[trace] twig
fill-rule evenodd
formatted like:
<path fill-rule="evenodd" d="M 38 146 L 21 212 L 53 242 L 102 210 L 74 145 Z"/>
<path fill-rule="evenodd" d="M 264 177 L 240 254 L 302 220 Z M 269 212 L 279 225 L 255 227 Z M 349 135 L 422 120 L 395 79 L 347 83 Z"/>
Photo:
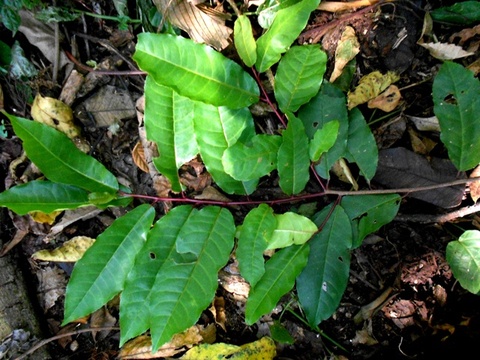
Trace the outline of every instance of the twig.
<path fill-rule="evenodd" d="M 434 223 L 443 223 L 451 221 L 480 211 L 480 203 L 474 205 L 465 207 L 449 213 L 443 214 L 438 214 L 433 215 L 427 214 L 410 214 L 412 215 L 401 214 L 397 215 L 394 220 L 399 221 L 421 223 L 421 224 Z"/>
<path fill-rule="evenodd" d="M 77 335 L 81 333 L 96 331 L 113 330 L 120 330 L 120 327 L 93 327 L 95 328 L 81 329 L 71 332 L 63 333 L 41 341 L 32 347 L 26 352 L 13 360 L 19 360 L 26 359 L 30 355 L 43 346 L 51 342 L 64 337 L 70 336 Z"/>

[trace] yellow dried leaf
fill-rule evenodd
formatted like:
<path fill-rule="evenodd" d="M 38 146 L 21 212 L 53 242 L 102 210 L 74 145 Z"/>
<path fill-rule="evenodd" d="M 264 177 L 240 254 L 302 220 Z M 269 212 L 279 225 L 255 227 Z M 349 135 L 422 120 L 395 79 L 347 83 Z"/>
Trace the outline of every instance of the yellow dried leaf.
<path fill-rule="evenodd" d="M 386 89 L 393 83 L 399 80 L 400 77 L 394 72 L 388 72 L 384 75 L 378 71 L 374 71 L 360 79 L 359 83 L 353 92 L 349 92 L 347 96 L 348 100 L 348 108 L 351 109 L 372 99 L 376 97 Z"/>
<path fill-rule="evenodd" d="M 143 171 L 149 174 L 149 170 L 145 157 L 144 149 L 141 142 L 139 140 L 134 147 L 132 151 L 132 157 L 135 164 Z"/>
<path fill-rule="evenodd" d="M 52 127 L 62 132 L 71 139 L 75 138 L 80 136 L 80 129 L 73 123 L 73 113 L 71 108 L 61 101 L 50 97 L 43 97 L 39 94 L 37 94 L 32 105 L 31 114 L 34 120 Z"/>
<path fill-rule="evenodd" d="M 94 243 L 95 239 L 89 237 L 83 236 L 77 236 L 69 240 L 64 243 L 59 247 L 52 250 L 40 250 L 31 255 L 33 259 L 45 261 L 64 262 L 74 262 L 79 260 L 83 255 L 88 248 Z"/>
<path fill-rule="evenodd" d="M 334 174 L 343 182 L 352 184 L 354 190 L 358 190 L 358 184 L 352 174 L 346 162 L 343 158 L 342 158 L 337 161 L 334 164 L 331 169 Z"/>
<path fill-rule="evenodd" d="M 264 337 L 259 340 L 241 346 L 237 346 L 223 343 L 212 344 L 214 345 L 206 344 L 200 345 L 190 350 L 183 356 L 179 359 L 186 360 L 209 360 L 214 359 L 221 360 L 225 359 L 238 360 L 271 360 L 275 358 L 276 354 L 276 349 L 275 342 L 271 339 L 267 337 Z"/>
<path fill-rule="evenodd" d="M 336 49 L 335 54 L 335 62 L 334 69 L 330 78 L 330 82 L 334 82 L 341 74 L 345 66 L 359 53 L 360 49 L 360 45 L 356 36 L 355 31 L 353 27 L 347 26 L 343 32 Z"/>
<path fill-rule="evenodd" d="M 394 110 L 399 104 L 401 99 L 401 95 L 398 87 L 394 85 L 390 85 L 386 90 L 379 95 L 373 99 L 368 101 L 368 108 L 377 108 L 385 112 L 389 112 Z"/>
<path fill-rule="evenodd" d="M 48 224 L 51 225 L 55 222 L 56 217 L 62 212 L 60 211 L 55 211 L 50 213 L 46 213 L 38 211 L 33 211 L 29 213 L 29 214 L 34 221 L 38 223 Z"/>

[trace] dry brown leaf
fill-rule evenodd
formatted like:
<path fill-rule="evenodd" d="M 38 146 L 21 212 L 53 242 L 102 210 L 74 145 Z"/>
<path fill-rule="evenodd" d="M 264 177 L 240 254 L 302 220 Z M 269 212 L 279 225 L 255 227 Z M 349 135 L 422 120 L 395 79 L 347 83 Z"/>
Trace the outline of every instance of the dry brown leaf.
<path fill-rule="evenodd" d="M 224 298 L 220 296 L 216 296 L 212 305 L 209 309 L 213 316 L 215 320 L 215 323 L 221 327 L 224 331 L 227 331 L 225 325 L 226 321 L 225 306 L 225 300 Z"/>
<path fill-rule="evenodd" d="M 421 135 L 416 130 L 411 127 L 408 127 L 408 132 L 413 151 L 416 153 L 424 155 L 428 155 L 433 149 L 437 144 L 436 142 L 429 138 Z"/>
<path fill-rule="evenodd" d="M 117 320 L 116 318 L 112 316 L 106 307 L 102 307 L 96 311 L 91 315 L 90 320 L 90 325 L 92 328 L 108 327 L 112 327 L 116 324 Z M 97 330 L 92 330 L 92 336 L 95 341 L 103 340 L 109 334 L 110 330 L 101 330 L 99 335 L 97 339 Z"/>
<path fill-rule="evenodd" d="M 399 104 L 401 100 L 401 95 L 398 87 L 394 85 L 390 85 L 387 89 L 375 98 L 368 101 L 368 108 L 377 108 L 385 112 L 390 112 L 394 110 Z"/>
<path fill-rule="evenodd" d="M 204 43 L 210 45 L 220 52 L 230 44 L 229 40 L 232 30 L 224 24 L 224 20 L 222 20 L 218 17 L 213 17 L 207 14 L 192 3 L 186 0 L 154 0 L 153 2 L 161 14 L 164 14 L 165 18 L 173 25 L 187 32 L 192 40 L 199 43 Z"/>
<path fill-rule="evenodd" d="M 149 173 L 149 169 L 145 159 L 144 149 L 140 141 L 138 141 L 131 152 L 134 163 L 143 171 L 147 173 Z"/>
<path fill-rule="evenodd" d="M 438 43 L 420 43 L 419 45 L 427 49 L 430 53 L 430 55 L 437 59 L 442 60 L 452 60 L 470 56 L 475 54 L 472 52 L 468 52 L 462 49 L 464 48 L 454 44 Z"/>
<path fill-rule="evenodd" d="M 349 92 L 347 96 L 348 104 L 348 109 L 351 109 L 361 104 L 365 103 L 379 95 L 393 83 L 399 80 L 400 77 L 395 73 L 390 71 L 385 74 L 383 74 L 378 71 L 374 71 L 364 76 L 360 79 L 358 84 L 354 91 Z"/>
<path fill-rule="evenodd" d="M 79 260 L 83 255 L 88 248 L 95 242 L 95 239 L 89 237 L 83 236 L 77 236 L 62 244 L 61 246 L 51 250 L 42 250 L 35 252 L 32 256 L 33 259 L 44 261 L 63 262 L 75 262 Z"/>
<path fill-rule="evenodd" d="M 340 76 L 345 66 L 359 53 L 360 49 L 360 45 L 356 36 L 355 31 L 352 26 L 347 26 L 343 32 L 339 41 L 337 47 L 335 51 L 335 62 L 334 69 L 331 76 L 329 81 L 332 83 Z"/>
<path fill-rule="evenodd" d="M 337 161 L 334 164 L 331 170 L 342 182 L 349 183 L 353 186 L 354 190 L 358 190 L 358 184 L 352 174 L 346 162 L 343 158 L 342 158 Z"/>
<path fill-rule="evenodd" d="M 480 181 L 474 181 L 476 182 L 472 182 L 469 184 L 470 196 L 475 203 L 477 202 L 477 201 L 480 197 Z M 470 178 L 476 177 L 480 177 L 480 165 L 474 169 L 470 175 Z"/>
<path fill-rule="evenodd" d="M 60 268 L 54 268 L 48 267 L 43 269 L 38 269 L 36 274 L 39 284 L 38 288 L 39 296 L 43 310 L 46 311 L 55 305 L 56 301 L 61 297 L 65 295 L 66 284 L 67 282 L 66 275 Z"/>

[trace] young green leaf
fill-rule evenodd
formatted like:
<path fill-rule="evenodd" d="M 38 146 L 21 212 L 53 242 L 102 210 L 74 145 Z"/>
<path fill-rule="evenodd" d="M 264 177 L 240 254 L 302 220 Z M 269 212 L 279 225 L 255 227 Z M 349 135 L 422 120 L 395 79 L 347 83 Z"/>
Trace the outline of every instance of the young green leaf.
<path fill-rule="evenodd" d="M 309 179 L 309 167 L 310 167 L 308 138 L 305 132 L 304 126 L 301 120 L 291 114 L 287 114 L 289 121 L 286 129 L 282 134 L 282 143 L 278 151 L 278 166 L 279 184 L 283 191 L 288 195 L 300 193 L 306 185 Z"/>
<path fill-rule="evenodd" d="M 152 321 L 154 315 L 156 299 L 166 294 L 158 293 L 156 283 L 162 281 L 163 272 L 161 267 L 168 267 L 168 259 L 173 258 L 176 253 L 176 241 L 180 231 L 194 211 L 193 207 L 184 205 L 175 207 L 157 221 L 147 236 L 147 241 L 139 253 L 135 261 L 135 265 L 129 274 L 125 283 L 125 288 L 121 294 L 120 309 L 120 321 L 121 333 L 120 346 L 130 339 L 143 333 L 153 326 Z"/>
<path fill-rule="evenodd" d="M 458 170 L 462 171 L 471 169 L 480 163 L 480 143 L 478 140 L 480 136 L 480 123 L 477 116 L 480 112 L 480 81 L 476 79 L 471 71 L 458 64 L 447 61 L 441 67 L 433 83 L 433 93 L 434 111 L 439 121 L 441 129 L 440 137 L 447 149 L 450 160 L 454 163 Z"/>
<path fill-rule="evenodd" d="M 322 157 L 319 164 L 315 166 L 316 171 L 322 178 L 329 179 L 330 177 L 329 172 L 334 163 L 341 157 L 345 155 L 348 136 L 349 123 L 345 97 L 342 91 L 327 82 L 323 82 L 319 93 L 311 99 L 309 103 L 301 107 L 298 113 L 298 116 L 304 124 L 306 133 L 310 139 L 313 138 L 317 129 L 321 128 L 328 122 L 336 119 L 340 123 L 337 139 L 334 145 Z"/>
<path fill-rule="evenodd" d="M 336 142 L 339 130 L 340 123 L 336 120 L 333 120 L 326 123 L 319 129 L 315 133 L 313 138 L 310 142 L 309 147 L 309 154 L 311 162 L 316 162 L 319 160 L 323 153 L 327 152 Z"/>
<path fill-rule="evenodd" d="M 252 325 L 262 316 L 273 310 L 273 309 L 282 296 L 292 289 L 295 283 L 295 279 L 305 266 L 309 253 L 309 244 L 295 245 L 287 247 L 278 251 L 266 262 L 264 274 L 257 284 L 250 291 L 246 305 L 245 321 L 248 325 Z"/>
<path fill-rule="evenodd" d="M 261 204 L 256 208 L 250 211 L 245 218 L 238 239 L 238 245 L 236 251 L 236 257 L 238 261 L 241 275 L 249 282 L 251 286 L 255 285 L 265 272 L 263 253 L 267 249 L 268 242 L 272 235 L 274 230 L 277 226 L 277 221 L 273 213 L 272 208 L 265 204 Z"/>
<path fill-rule="evenodd" d="M 307 103 L 311 98 L 317 94 L 320 88 L 326 68 L 327 56 L 325 52 L 321 50 L 319 45 L 305 45 L 303 46 L 294 46 L 289 49 L 280 61 L 276 72 L 274 90 L 276 99 L 280 108 L 284 113 L 289 112 L 296 112 L 300 106 Z"/>
<path fill-rule="evenodd" d="M 105 168 L 105 166 L 92 157 L 80 151 L 66 135 L 46 125 L 25 119 L 6 114 L 10 120 L 16 134 L 23 142 L 23 147 L 29 158 L 42 172 L 51 181 L 64 184 L 76 186 L 91 192 L 116 192 L 119 187 L 117 180 L 113 174 Z"/>
<path fill-rule="evenodd" d="M 332 315 L 338 306 L 348 283 L 352 242 L 352 231 L 348 217 L 342 207 L 337 205 L 332 212 L 331 205 L 325 208 L 315 216 L 314 222 L 319 226 L 327 220 L 320 232 L 315 235 L 309 242 L 310 246 L 310 254 L 307 264 L 297 279 L 296 286 L 301 305 L 305 312 L 310 325 L 315 326 Z"/>
<path fill-rule="evenodd" d="M 255 66 L 259 73 L 264 72 L 274 64 L 280 60 L 282 54 L 289 48 L 305 27 L 308 21 L 311 12 L 315 10 L 321 0 L 302 0 L 302 1 L 287 8 L 282 9 L 277 12 L 272 24 L 269 28 L 257 41 L 257 59 Z"/>
<path fill-rule="evenodd" d="M 33 211 L 40 211 L 46 213 L 69 209 L 73 209 L 90 204 L 88 193 L 84 190 L 75 186 L 55 183 L 48 181 L 35 180 L 24 184 L 15 186 L 0 193 L 0 205 L 10 209 L 19 215 L 24 215 Z"/>
<path fill-rule="evenodd" d="M 274 135 L 260 134 L 253 137 L 249 140 L 248 145 L 239 141 L 232 146 L 226 149 L 223 155 L 222 160 L 223 166 L 226 172 L 236 180 L 245 181 L 255 180 L 268 174 L 277 167 L 277 155 L 282 139 L 280 136 Z"/>
<path fill-rule="evenodd" d="M 202 159 L 207 169 L 218 186 L 227 193 L 232 194 L 250 194 L 255 190 L 258 180 L 256 179 L 249 182 L 242 182 L 233 178 L 226 172 L 222 163 L 222 157 L 226 149 L 241 140 L 246 142 L 254 136 L 254 125 L 252 116 L 250 112 L 247 108 L 238 109 L 234 110 L 229 108 L 223 107 L 218 108 L 204 103 L 195 102 L 195 112 L 194 127 L 197 141 Z"/>
<path fill-rule="evenodd" d="M 477 230 L 466 230 L 457 241 L 452 241 L 447 245 L 446 254 L 446 258 L 450 266 L 455 277 L 460 283 L 462 287 L 474 294 L 480 294 L 480 232 Z"/>
<path fill-rule="evenodd" d="M 400 204 L 400 196 L 396 194 L 388 194 L 384 195 L 343 196 L 341 204 L 351 222 L 353 233 L 353 248 L 360 246 L 364 238 L 368 235 L 376 231 L 386 224 L 392 221 L 397 214 Z"/>
<path fill-rule="evenodd" d="M 90 247 L 76 264 L 70 278 L 66 292 L 64 325 L 78 318 L 92 313 L 110 300 L 123 289 L 126 278 L 134 264 L 135 257 L 144 244 L 148 232 L 155 216 L 155 211 L 151 206 L 144 204 L 115 220 L 102 234 L 98 236 L 94 244 Z"/>
<path fill-rule="evenodd" d="M 162 345 L 171 339 L 173 335 L 182 331 L 195 324 L 204 309 L 208 307 L 215 294 L 218 284 L 218 272 L 228 261 L 234 242 L 235 227 L 233 217 L 228 210 L 211 206 L 193 212 L 178 231 L 175 246 L 175 251 L 171 251 L 160 271 L 155 275 L 156 279 L 152 296 L 148 305 L 150 312 L 150 325 L 152 340 L 152 348 L 154 352 Z"/>
<path fill-rule="evenodd" d="M 271 25 L 278 11 L 281 9 L 287 8 L 303 0 L 267 0 L 260 4 L 257 10 L 258 17 L 257 18 L 259 25 L 264 29 L 268 29 Z"/>
<path fill-rule="evenodd" d="M 138 37 L 134 59 L 142 70 L 148 72 L 157 83 L 171 88 L 183 96 L 217 106 L 227 106 L 231 108 L 241 108 L 257 102 L 259 98 L 259 89 L 255 80 L 236 63 L 206 45 L 197 43 L 183 37 L 164 34 L 142 33 Z"/>
<path fill-rule="evenodd" d="M 345 157 L 349 162 L 355 162 L 359 168 L 361 173 L 369 183 L 376 172 L 378 161 L 378 148 L 374 137 L 360 110 L 355 108 L 350 111 L 349 115 L 350 125 L 349 123 L 347 146 Z"/>
<path fill-rule="evenodd" d="M 145 84 L 145 115 L 144 119 L 147 139 L 156 143 L 158 148 L 159 156 L 153 159 L 155 165 L 158 170 L 169 179 L 172 186 L 173 191 L 180 192 L 182 189 L 179 178 L 178 169 L 184 164 L 196 156 L 198 152 L 193 123 L 194 107 L 194 101 L 180 95 L 168 87 L 155 83 L 151 77 L 148 75 Z"/>
<path fill-rule="evenodd" d="M 268 246 L 267 249 L 275 249 L 282 248 L 293 245 L 300 245 L 308 241 L 318 230 L 317 225 L 309 219 L 301 215 L 291 212 L 287 212 L 283 214 L 276 214 L 275 217 L 277 221 L 277 226 L 268 242 Z"/>
<path fill-rule="evenodd" d="M 256 54 L 256 45 L 255 40 L 253 36 L 252 27 L 249 18 L 245 15 L 240 15 L 236 20 L 234 24 L 234 43 L 238 53 L 240 57 L 247 67 L 251 67 L 255 64 L 257 55 Z"/>

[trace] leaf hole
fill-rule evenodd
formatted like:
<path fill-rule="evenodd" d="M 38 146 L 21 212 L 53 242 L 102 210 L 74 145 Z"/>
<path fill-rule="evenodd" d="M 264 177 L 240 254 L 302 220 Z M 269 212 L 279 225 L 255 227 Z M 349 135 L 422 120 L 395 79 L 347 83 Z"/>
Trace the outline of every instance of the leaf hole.
<path fill-rule="evenodd" d="M 457 100 L 453 94 L 448 94 L 444 99 L 445 102 L 449 104 L 456 105 L 457 105 Z"/>
<path fill-rule="evenodd" d="M 154 252 L 150 252 L 149 255 L 150 259 L 156 259 L 156 254 Z"/>
<path fill-rule="evenodd" d="M 320 123 L 316 121 L 312 123 L 313 127 L 316 128 L 317 128 L 319 124 Z"/>
<path fill-rule="evenodd" d="M 339 261 L 343 263 L 344 262 L 343 257 L 339 256 L 338 259 Z"/>

